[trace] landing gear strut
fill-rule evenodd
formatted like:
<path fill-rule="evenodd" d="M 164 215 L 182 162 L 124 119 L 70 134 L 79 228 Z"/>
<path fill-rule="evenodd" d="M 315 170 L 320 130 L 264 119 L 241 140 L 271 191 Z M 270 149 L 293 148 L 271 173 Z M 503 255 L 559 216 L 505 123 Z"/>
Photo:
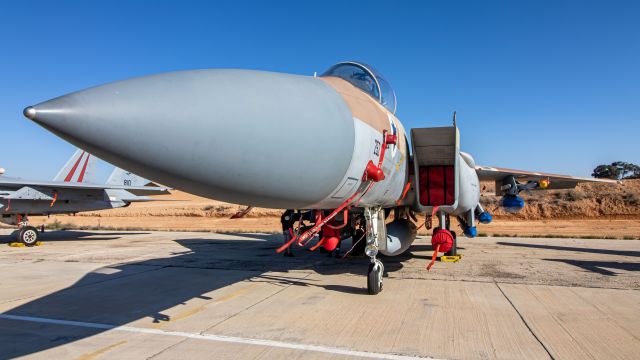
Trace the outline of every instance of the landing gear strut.
<path fill-rule="evenodd" d="M 382 289 L 382 279 L 384 272 L 384 267 L 381 261 L 376 258 L 379 251 L 380 247 L 386 245 L 386 231 L 384 210 L 380 208 L 365 208 L 365 216 L 367 231 L 366 239 L 367 243 L 365 250 L 366 255 L 370 257 L 371 263 L 368 268 L 367 283 L 367 287 L 369 295 L 377 295 Z"/>
<path fill-rule="evenodd" d="M 448 230 L 451 234 L 453 239 L 453 243 L 451 249 L 443 254 L 446 256 L 457 256 L 457 234 L 453 231 L 451 231 L 451 222 L 449 214 L 442 212 L 437 212 L 437 216 L 439 220 L 439 228 Z"/>
<path fill-rule="evenodd" d="M 456 256 L 458 255 L 457 250 L 457 234 L 453 231 L 451 231 L 451 232 L 453 239 L 453 245 L 451 249 L 451 250 L 446 253 L 445 252 L 445 256 Z"/>
<path fill-rule="evenodd" d="M 289 209 L 285 211 L 281 217 L 281 221 L 283 234 L 283 242 L 286 243 L 290 240 L 293 233 L 293 225 L 295 221 L 293 217 L 294 215 L 294 211 Z M 295 257 L 290 247 L 289 246 L 284 252 L 284 257 Z"/>

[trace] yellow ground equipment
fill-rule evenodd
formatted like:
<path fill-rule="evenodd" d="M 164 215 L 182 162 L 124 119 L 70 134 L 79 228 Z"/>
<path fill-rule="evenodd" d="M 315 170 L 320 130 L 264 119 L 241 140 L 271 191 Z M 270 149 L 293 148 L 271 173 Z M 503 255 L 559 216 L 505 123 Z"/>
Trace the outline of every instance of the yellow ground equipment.
<path fill-rule="evenodd" d="M 26 247 L 26 245 L 24 243 L 20 242 L 14 242 L 7 244 L 11 247 Z M 44 243 L 40 241 L 37 242 L 33 245 L 35 246 L 39 246 L 44 245 Z"/>
<path fill-rule="evenodd" d="M 448 256 L 444 256 L 444 255 L 440 257 L 440 261 L 443 262 L 457 262 L 461 260 L 462 256 L 463 255 Z"/>

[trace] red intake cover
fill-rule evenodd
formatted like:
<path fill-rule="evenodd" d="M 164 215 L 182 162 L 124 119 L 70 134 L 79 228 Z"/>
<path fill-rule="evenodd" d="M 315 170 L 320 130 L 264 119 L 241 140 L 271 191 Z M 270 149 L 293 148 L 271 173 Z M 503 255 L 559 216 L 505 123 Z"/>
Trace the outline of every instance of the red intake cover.
<path fill-rule="evenodd" d="M 430 206 L 452 205 L 455 201 L 455 175 L 453 166 L 421 166 L 419 169 L 419 181 L 420 185 L 419 192 L 421 205 Z"/>
<path fill-rule="evenodd" d="M 448 230 L 444 229 L 435 229 L 431 240 L 434 251 L 439 243 L 439 252 L 445 253 L 451 250 L 453 246 L 454 241 L 453 236 Z"/>

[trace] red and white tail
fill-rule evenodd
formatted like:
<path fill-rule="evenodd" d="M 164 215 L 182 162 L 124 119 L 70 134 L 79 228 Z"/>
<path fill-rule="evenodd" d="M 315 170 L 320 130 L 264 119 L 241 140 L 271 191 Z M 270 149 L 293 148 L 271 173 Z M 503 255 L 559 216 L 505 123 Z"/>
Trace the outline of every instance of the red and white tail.
<path fill-rule="evenodd" d="M 58 173 L 54 179 L 54 181 L 68 182 L 91 183 L 95 182 L 94 173 L 95 164 L 97 159 L 90 154 L 82 150 L 78 149 L 65 165 Z"/>

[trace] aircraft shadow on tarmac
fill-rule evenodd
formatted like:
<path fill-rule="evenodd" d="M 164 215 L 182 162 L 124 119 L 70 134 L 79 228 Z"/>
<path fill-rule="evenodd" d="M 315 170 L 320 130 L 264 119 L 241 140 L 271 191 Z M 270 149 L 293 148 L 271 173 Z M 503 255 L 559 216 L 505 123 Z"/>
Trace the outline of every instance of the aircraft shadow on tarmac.
<path fill-rule="evenodd" d="M 617 273 L 607 269 L 615 269 L 629 271 L 640 271 L 640 263 L 627 262 L 607 261 L 594 261 L 582 260 L 560 259 L 542 259 L 548 261 L 561 262 L 582 268 L 582 269 L 608 276 L 617 276 Z"/>
<path fill-rule="evenodd" d="M 147 317 L 157 324 L 171 319 L 164 311 L 194 298 L 211 299 L 204 294 L 241 281 L 258 281 L 295 286 L 321 286 L 328 290 L 362 294 L 366 297 L 365 276 L 369 260 L 362 258 L 344 260 L 316 252 L 310 253 L 300 248 L 293 249 L 296 257 L 290 258 L 275 254 L 274 250 L 281 244 L 281 235 L 251 235 L 255 240 L 180 239 L 176 241 L 186 249 L 173 253 L 166 257 L 110 266 L 89 273 L 71 286 L 9 310 L 5 314 L 118 325 L 123 325 Z M 66 344 L 101 333 L 105 329 L 98 329 L 0 319 L 0 358 L 11 358 L 35 353 Z M 311 270 L 321 274 L 338 274 L 350 273 L 362 276 L 363 283 L 362 288 L 352 287 L 336 284 L 326 285 L 313 280 L 285 276 L 290 270 Z M 406 256 L 396 260 L 385 259 L 385 269 L 390 272 L 400 270 Z M 265 274 L 269 272 L 281 272 L 286 274 Z"/>
<path fill-rule="evenodd" d="M 553 250 L 578 252 L 593 253 L 612 255 L 626 256 L 635 257 L 640 257 L 640 251 L 626 250 L 604 249 L 592 248 L 572 247 L 552 245 L 540 244 L 512 243 L 513 242 L 497 242 L 498 245 L 503 245 L 507 246 L 532 248 Z"/>
<path fill-rule="evenodd" d="M 616 269 L 628 271 L 640 271 L 640 262 L 606 261 L 578 260 L 571 259 L 542 259 L 548 261 L 561 262 L 581 268 L 585 270 L 609 276 L 616 276 L 617 274 L 609 269 Z M 640 251 L 607 249 L 572 247 L 552 245 L 538 244 L 515 243 L 509 242 L 497 242 L 498 245 L 553 250 L 560 251 L 575 252 L 592 253 L 619 256 L 636 257 L 640 257 Z"/>
<path fill-rule="evenodd" d="M 146 235 L 151 233 L 145 232 L 95 232 L 83 231 L 61 230 L 59 231 L 47 231 L 41 234 L 40 240 L 48 242 L 51 241 L 79 241 L 98 240 L 102 241 L 109 240 L 114 240 L 118 239 L 122 236 L 129 235 Z M 0 243 L 10 243 L 16 241 L 17 230 L 8 235 L 0 237 Z"/>

